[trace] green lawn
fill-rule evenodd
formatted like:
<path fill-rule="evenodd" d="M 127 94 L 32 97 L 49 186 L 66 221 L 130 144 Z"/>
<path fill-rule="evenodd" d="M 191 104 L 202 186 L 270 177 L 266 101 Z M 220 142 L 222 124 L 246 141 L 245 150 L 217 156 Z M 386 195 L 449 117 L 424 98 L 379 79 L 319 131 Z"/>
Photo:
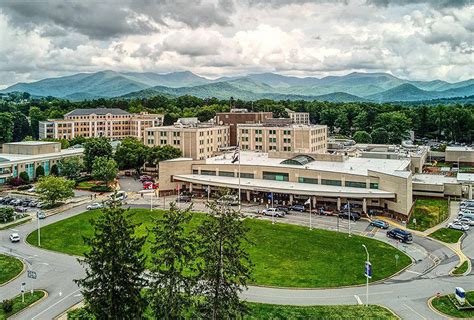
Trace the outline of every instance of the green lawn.
<path fill-rule="evenodd" d="M 400 251 L 389 245 L 379 241 L 359 236 L 353 236 L 349 238 L 347 234 L 321 230 L 309 230 L 308 228 L 280 223 L 273 225 L 267 221 L 247 219 L 245 223 L 250 227 L 249 238 L 253 245 L 249 246 L 248 251 L 255 266 L 253 272 L 253 284 L 289 287 L 332 287 L 365 283 L 364 270 L 364 263 L 366 256 L 362 244 L 366 245 L 370 253 L 373 270 L 372 282 L 389 276 L 411 263 L 410 258 Z M 83 242 L 83 236 L 90 237 L 93 232 L 89 220 L 101 213 L 97 211 L 90 211 L 41 228 L 41 247 L 70 254 L 81 255 L 88 249 Z M 151 211 L 147 209 L 131 209 L 136 213 L 132 220 L 143 223 L 137 229 L 137 234 L 143 235 L 151 226 L 153 219 L 161 215 L 162 211 Z M 205 214 L 195 213 L 190 225 L 194 227 L 205 218 Z M 37 235 L 34 231 L 27 237 L 27 241 L 33 245 L 37 245 Z M 145 244 L 145 252 L 150 252 L 150 240 Z M 399 256 L 399 263 L 396 267 L 395 255 Z"/>
<path fill-rule="evenodd" d="M 466 261 L 464 261 L 460 266 L 454 269 L 453 274 L 458 275 L 464 274 L 467 271 L 468 267 L 468 262 Z"/>
<path fill-rule="evenodd" d="M 430 234 L 429 236 L 435 239 L 442 241 L 446 243 L 456 243 L 458 242 L 460 238 L 464 233 L 463 231 L 446 228 L 441 228 Z"/>
<path fill-rule="evenodd" d="M 5 313 L 2 306 L 2 303 L 0 303 L 0 320 L 2 320 L 6 319 L 12 315 L 17 313 L 24 309 L 35 302 L 42 298 L 45 294 L 43 291 L 34 291 L 32 295 L 30 292 L 26 293 L 25 294 L 25 301 L 23 304 L 22 300 L 21 295 L 19 295 L 13 298 L 13 309 L 10 313 Z"/>
<path fill-rule="evenodd" d="M 283 319 L 293 320 L 300 319 L 398 319 L 394 314 L 384 307 L 373 305 L 369 305 L 369 307 L 358 305 L 320 306 L 305 306 L 303 307 L 297 306 L 275 305 L 267 304 L 249 303 L 250 310 L 250 314 L 243 319 L 251 320 L 272 319 L 272 320 Z"/>
<path fill-rule="evenodd" d="M 249 314 L 243 317 L 244 320 L 282 320 L 317 319 L 357 319 L 361 320 L 368 319 L 387 320 L 398 319 L 391 311 L 381 306 L 371 305 L 367 307 L 359 305 L 346 305 L 324 306 L 297 306 L 277 305 L 254 303 L 248 303 L 249 310 Z M 77 309 L 68 313 L 68 319 L 80 319 L 79 315 L 84 311 L 81 309 Z M 146 314 L 143 319 L 152 319 L 151 314 Z"/>
<path fill-rule="evenodd" d="M 411 216 L 409 221 L 408 228 L 420 231 L 424 231 L 442 222 L 448 218 L 449 214 L 448 201 L 443 199 L 417 199 L 414 206 L 413 212 Z M 416 224 L 414 223 L 414 219 L 416 219 Z"/>
<path fill-rule="evenodd" d="M 454 294 L 446 295 L 432 300 L 432 304 L 434 308 L 443 313 L 452 317 L 461 318 L 474 318 L 474 309 L 468 310 L 458 310 L 454 305 L 450 299 L 449 296 L 453 297 L 455 295 Z M 471 292 L 466 292 L 466 299 L 472 304 L 474 304 L 474 291 L 469 291 Z"/>
<path fill-rule="evenodd" d="M 0 285 L 3 284 L 18 275 L 23 269 L 23 264 L 19 259 L 9 256 L 1 254 L 0 255 Z"/>

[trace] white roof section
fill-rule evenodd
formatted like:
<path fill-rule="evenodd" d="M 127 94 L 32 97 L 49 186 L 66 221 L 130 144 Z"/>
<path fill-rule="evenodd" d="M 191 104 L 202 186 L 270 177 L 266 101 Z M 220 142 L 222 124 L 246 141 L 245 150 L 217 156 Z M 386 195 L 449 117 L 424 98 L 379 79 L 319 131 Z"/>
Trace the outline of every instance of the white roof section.
<path fill-rule="evenodd" d="M 457 176 L 457 181 L 461 183 L 474 183 L 474 174 L 468 173 L 458 173 Z"/>
<path fill-rule="evenodd" d="M 375 189 L 358 188 L 337 186 L 333 186 L 291 182 L 270 180 L 241 178 L 241 189 L 246 190 L 266 192 L 285 193 L 301 195 L 300 194 L 332 197 L 336 194 L 342 197 L 361 198 L 394 198 L 395 194 L 391 192 Z M 189 174 L 190 175 L 174 175 L 173 179 L 186 182 L 197 184 L 238 189 L 239 179 L 235 177 L 214 176 Z"/>
<path fill-rule="evenodd" d="M 180 157 L 178 158 L 177 158 L 166 160 L 168 162 L 186 161 L 190 161 L 194 159 L 192 158 L 184 157 Z"/>
<path fill-rule="evenodd" d="M 474 150 L 473 148 L 465 146 L 447 146 L 446 149 L 446 151 L 458 151 L 473 152 Z"/>
<path fill-rule="evenodd" d="M 13 142 L 3 144 L 5 145 L 13 145 L 28 146 L 32 146 L 45 145 L 56 144 L 60 142 L 50 141 L 22 141 L 20 142 Z"/>
<path fill-rule="evenodd" d="M 69 148 L 56 153 L 49 153 L 32 155 L 12 154 L 6 154 L 0 153 L 0 166 L 4 165 L 10 165 L 16 163 L 24 163 L 42 160 L 45 160 L 53 158 L 59 158 L 73 156 L 79 156 L 83 154 L 84 150 L 83 148 Z"/>
<path fill-rule="evenodd" d="M 443 175 L 431 174 L 414 174 L 412 178 L 412 182 L 414 183 L 425 184 L 437 185 L 452 184 L 457 184 L 457 179 L 454 177 L 448 177 Z"/>
<path fill-rule="evenodd" d="M 269 158 L 267 153 L 249 152 L 241 152 L 241 166 L 269 166 L 287 168 L 305 168 L 309 170 L 333 172 L 367 176 L 369 170 L 403 177 L 409 177 L 411 173 L 407 168 L 410 166 L 410 160 L 404 159 L 378 159 L 368 158 L 350 157 L 341 162 L 333 161 L 324 161 L 316 160 L 303 166 L 296 165 L 280 164 L 287 158 Z M 206 164 L 231 164 L 232 158 L 232 153 L 206 159 Z"/>

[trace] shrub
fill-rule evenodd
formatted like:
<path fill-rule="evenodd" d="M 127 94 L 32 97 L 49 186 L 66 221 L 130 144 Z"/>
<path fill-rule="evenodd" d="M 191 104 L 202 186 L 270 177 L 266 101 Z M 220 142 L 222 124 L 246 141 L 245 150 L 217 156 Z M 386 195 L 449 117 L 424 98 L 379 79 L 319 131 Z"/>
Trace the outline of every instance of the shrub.
<path fill-rule="evenodd" d="M 55 164 L 53 164 L 51 168 L 51 175 L 58 176 L 59 174 L 59 169 L 57 165 Z"/>
<path fill-rule="evenodd" d="M 2 301 L 2 308 L 4 312 L 5 313 L 7 314 L 13 311 L 13 301 L 10 299 L 6 299 Z"/>
<path fill-rule="evenodd" d="M 32 186 L 31 184 L 30 184 L 26 184 L 28 185 L 22 185 L 18 187 L 18 190 L 21 191 L 27 190 L 33 187 Z"/>
<path fill-rule="evenodd" d="M 67 319 L 70 320 L 91 320 L 95 319 L 93 315 L 89 314 L 85 308 L 81 308 L 73 310 L 72 310 L 67 313 Z"/>
<path fill-rule="evenodd" d="M 111 192 L 112 190 L 112 188 L 108 186 L 104 185 L 95 185 L 90 188 L 90 191 L 101 192 Z"/>
<path fill-rule="evenodd" d="M 19 176 L 23 182 L 24 183 L 26 183 L 30 181 L 30 178 L 27 172 L 24 171 L 20 173 Z"/>
<path fill-rule="evenodd" d="M 76 183 L 77 184 L 81 182 L 88 181 L 92 179 L 93 178 L 89 175 L 86 175 L 78 177 L 75 179 Z"/>
<path fill-rule="evenodd" d="M 41 165 L 37 167 L 36 170 L 36 178 L 38 178 L 45 175 L 45 171 L 43 165 L 42 167 Z"/>
<path fill-rule="evenodd" d="M 0 222 L 5 223 L 7 223 L 13 221 L 15 213 L 14 212 L 13 208 L 6 207 L 4 208 L 0 208 Z"/>
<path fill-rule="evenodd" d="M 22 179 L 19 177 L 10 177 L 7 181 L 7 183 L 11 186 L 19 186 L 23 184 L 24 183 Z"/>

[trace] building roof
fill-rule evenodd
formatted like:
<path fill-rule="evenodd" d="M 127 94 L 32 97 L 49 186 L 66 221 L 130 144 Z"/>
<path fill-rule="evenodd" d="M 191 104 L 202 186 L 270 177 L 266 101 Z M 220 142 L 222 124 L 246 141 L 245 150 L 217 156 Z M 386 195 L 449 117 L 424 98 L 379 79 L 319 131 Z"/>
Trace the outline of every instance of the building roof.
<path fill-rule="evenodd" d="M 457 176 L 457 181 L 461 183 L 474 183 L 474 174 L 466 173 L 458 173 Z"/>
<path fill-rule="evenodd" d="M 29 146 L 48 145 L 53 144 L 57 144 L 61 142 L 49 141 L 22 141 L 20 142 L 13 142 L 3 144 L 5 145 L 12 145 Z"/>
<path fill-rule="evenodd" d="M 124 110 L 117 108 L 87 108 L 83 109 L 76 109 L 64 115 L 67 116 L 72 116 L 89 115 L 93 114 L 100 115 L 112 114 L 113 115 L 129 115 L 130 113 Z"/>
<path fill-rule="evenodd" d="M 445 151 L 452 151 L 457 152 L 462 151 L 469 152 L 473 152 L 474 150 L 473 148 L 465 146 L 447 146 Z"/>
<path fill-rule="evenodd" d="M 350 174 L 367 176 L 369 171 L 381 172 L 382 173 L 404 177 L 408 177 L 412 172 L 408 170 L 411 162 L 407 159 L 378 159 L 368 158 L 350 157 L 340 161 L 329 161 L 315 160 L 304 165 L 304 168 L 308 170 L 335 172 Z M 289 164 L 282 164 L 283 161 L 288 159 L 280 158 L 269 158 L 267 153 L 263 153 L 243 151 L 240 154 L 240 162 L 242 166 L 255 166 L 290 167 L 301 169 L 301 165 Z M 232 154 L 226 154 L 206 159 L 206 164 L 231 164 L 232 158 Z"/>
<path fill-rule="evenodd" d="M 455 184 L 457 183 L 457 179 L 454 177 L 448 177 L 444 175 L 430 174 L 414 174 L 412 178 L 412 182 L 415 183 L 422 184 L 443 185 L 446 183 Z"/>
<path fill-rule="evenodd" d="M 59 152 L 53 153 L 49 153 L 32 155 L 12 154 L 8 154 L 0 153 L 0 166 L 5 165 L 5 164 L 10 165 L 13 163 L 25 163 L 42 160 L 43 159 L 47 159 L 68 156 L 79 156 L 83 154 L 84 150 L 83 148 L 70 148 L 68 149 L 64 149 Z"/>
<path fill-rule="evenodd" d="M 334 186 L 280 181 L 257 179 L 240 178 L 240 183 L 242 190 L 248 190 L 266 192 L 284 193 L 302 195 L 328 196 L 332 197 L 336 194 L 342 197 L 361 198 L 394 198 L 395 194 L 391 192 L 375 189 L 356 188 L 350 187 Z M 204 175 L 189 174 L 187 175 L 174 175 L 172 179 L 176 180 L 198 184 L 230 188 L 237 188 L 239 183 L 239 179 L 235 177 L 212 176 Z"/>

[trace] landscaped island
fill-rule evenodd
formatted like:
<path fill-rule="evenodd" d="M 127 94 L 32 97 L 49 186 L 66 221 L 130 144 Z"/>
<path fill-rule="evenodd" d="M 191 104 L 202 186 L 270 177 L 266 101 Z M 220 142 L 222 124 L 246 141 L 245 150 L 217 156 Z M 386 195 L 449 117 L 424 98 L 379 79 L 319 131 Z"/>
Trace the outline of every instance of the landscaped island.
<path fill-rule="evenodd" d="M 446 295 L 439 297 L 434 298 L 431 303 L 434 308 L 442 313 L 447 315 L 451 317 L 460 318 L 474 318 L 474 309 L 464 310 L 458 310 L 450 299 L 455 299 L 453 294 L 449 294 L 451 295 Z M 470 304 L 474 304 L 474 291 L 469 291 L 471 292 L 466 292 L 466 299 Z"/>
<path fill-rule="evenodd" d="M 1 254 L 0 255 L 0 285 L 1 285 L 12 279 L 18 275 L 19 274 L 20 274 L 23 269 L 23 263 L 18 259 L 17 258 Z"/>
<path fill-rule="evenodd" d="M 366 245 L 370 253 L 373 271 L 373 277 L 371 281 L 379 280 L 390 276 L 411 263 L 410 258 L 399 250 L 383 242 L 355 235 L 351 237 L 344 233 L 321 230 L 310 230 L 304 227 L 280 223 L 273 225 L 267 221 L 247 219 L 246 223 L 250 230 L 248 236 L 252 244 L 248 249 L 251 259 L 255 265 L 253 272 L 253 284 L 274 286 L 315 288 L 365 284 L 364 267 L 366 256 L 362 243 Z M 90 237 L 93 231 L 89 221 L 101 213 L 97 211 L 90 211 L 43 227 L 41 235 L 41 247 L 48 249 L 75 255 L 81 255 L 88 250 L 83 241 L 83 236 Z M 135 223 L 141 223 L 136 232 L 143 235 L 152 225 L 154 219 L 162 215 L 164 211 L 156 210 L 151 212 L 147 209 L 130 209 L 136 214 L 132 217 Z M 205 214 L 195 213 L 191 222 L 191 229 L 201 220 L 206 218 Z M 33 231 L 26 240 L 33 245 L 37 245 L 37 234 Z M 145 245 L 145 252 L 150 253 L 150 240 Z M 395 255 L 400 257 L 397 266 Z"/>

